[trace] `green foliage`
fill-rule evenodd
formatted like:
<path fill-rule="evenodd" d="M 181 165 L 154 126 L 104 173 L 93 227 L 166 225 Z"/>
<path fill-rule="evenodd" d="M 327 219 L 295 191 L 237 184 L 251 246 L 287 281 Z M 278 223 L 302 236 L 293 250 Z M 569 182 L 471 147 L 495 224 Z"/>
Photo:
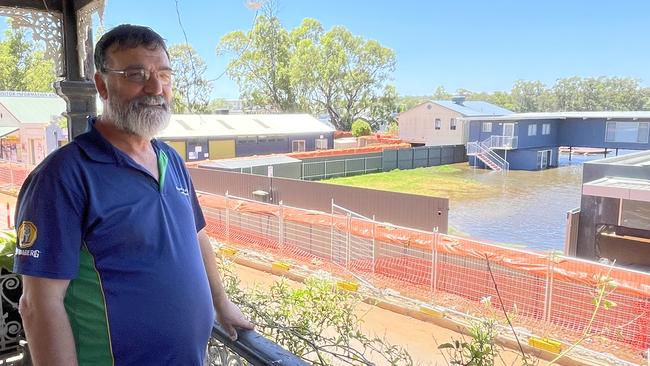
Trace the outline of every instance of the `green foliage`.
<path fill-rule="evenodd" d="M 388 127 L 387 132 L 392 135 L 397 136 L 399 135 L 399 126 L 397 122 L 395 121 L 390 123 L 389 123 Z"/>
<path fill-rule="evenodd" d="M 15 29 L 10 27 L 5 32 L 4 38 L 0 43 L 0 90 L 45 92 L 51 92 L 53 89 L 52 84 L 56 79 L 53 61 L 45 59 L 42 48 L 28 40 L 25 29 Z"/>
<path fill-rule="evenodd" d="M 256 288 L 243 290 L 236 276 L 226 269 L 223 279 L 228 295 L 256 325 L 256 330 L 296 355 L 315 365 L 349 364 L 354 365 L 374 365 L 368 357 L 381 358 L 385 364 L 398 365 L 412 365 L 413 362 L 407 351 L 399 347 L 388 344 L 382 339 L 369 337 L 362 333 L 358 327 L 361 321 L 354 311 L 363 299 L 358 295 L 337 290 L 332 282 L 322 279 L 310 278 L 305 281 L 304 286 L 298 287 L 291 286 L 285 278 L 264 289 Z"/>
<path fill-rule="evenodd" d="M 355 137 L 366 136 L 371 134 L 372 132 L 370 124 L 366 121 L 361 119 L 358 119 L 352 123 L 351 130 L 353 136 Z"/>
<path fill-rule="evenodd" d="M 345 27 L 337 26 L 326 32 L 316 19 L 306 19 L 296 28 L 290 31 L 284 28 L 277 17 L 272 14 L 266 14 L 258 17 L 252 30 L 247 33 L 240 31 L 228 33 L 221 39 L 217 49 L 218 56 L 227 53 L 235 55 L 228 65 L 228 75 L 238 83 L 242 96 L 250 105 L 271 111 L 290 112 L 327 113 L 335 126 L 341 130 L 349 130 L 352 122 L 361 116 L 368 116 L 373 123 L 388 121 L 386 117 L 396 111 L 396 92 L 385 84 L 396 63 L 394 51 L 382 46 L 377 42 L 353 35 Z"/>
<path fill-rule="evenodd" d="M 437 348 L 447 353 L 447 360 L 450 365 L 477 366 L 495 366 L 495 357 L 498 351 L 495 341 L 498 334 L 497 325 L 496 321 L 489 319 L 485 319 L 481 321 L 476 321 L 472 323 L 469 330 L 470 336 L 470 340 L 452 340 L 451 342 L 440 344 Z"/>
<path fill-rule="evenodd" d="M 482 100 L 516 112 L 590 111 L 621 111 L 650 110 L 650 88 L 643 88 L 638 80 L 630 78 L 607 77 L 589 78 L 572 77 L 557 80 L 551 88 L 539 81 L 530 81 L 520 80 L 516 81 L 510 92 L 496 91 L 492 93 L 480 92 L 474 92 L 464 89 L 456 89 L 456 94 L 465 96 L 467 100 Z M 429 99 L 440 100 L 449 100 L 452 96 L 440 85 L 431 97 L 404 97 L 398 98 L 400 105 L 405 105 L 410 108 L 418 104 L 410 101 L 424 101 Z"/>
<path fill-rule="evenodd" d="M 7 231 L 0 231 L 0 265 L 10 271 L 13 271 L 13 266 L 14 258 L 16 247 L 16 233 L 12 230 Z"/>
<path fill-rule="evenodd" d="M 174 71 L 174 97 L 172 107 L 175 113 L 206 113 L 209 111 L 210 95 L 212 88 L 210 81 L 205 78 L 205 74 L 207 67 L 204 60 L 201 58 L 191 45 L 183 44 L 170 46 L 169 51 L 171 64 Z"/>

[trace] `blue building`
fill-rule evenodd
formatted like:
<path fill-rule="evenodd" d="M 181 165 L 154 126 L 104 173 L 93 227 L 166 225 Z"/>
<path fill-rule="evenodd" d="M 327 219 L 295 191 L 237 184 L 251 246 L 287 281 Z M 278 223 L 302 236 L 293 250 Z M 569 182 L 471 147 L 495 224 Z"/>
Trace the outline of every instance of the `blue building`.
<path fill-rule="evenodd" d="M 645 150 L 650 149 L 649 135 L 650 131 L 650 111 L 606 112 L 564 112 L 542 113 L 522 113 L 490 117 L 467 117 L 468 134 L 467 153 L 470 165 L 497 170 L 539 170 L 558 166 L 559 146 L 570 147 L 583 147 L 613 149 Z"/>
<path fill-rule="evenodd" d="M 157 137 L 171 145 L 187 161 L 224 159 L 236 157 L 328 149 L 333 148 L 333 137 L 335 129 L 329 125 L 307 114 L 255 114 L 233 115 L 184 115 L 172 115 L 169 125 Z"/>

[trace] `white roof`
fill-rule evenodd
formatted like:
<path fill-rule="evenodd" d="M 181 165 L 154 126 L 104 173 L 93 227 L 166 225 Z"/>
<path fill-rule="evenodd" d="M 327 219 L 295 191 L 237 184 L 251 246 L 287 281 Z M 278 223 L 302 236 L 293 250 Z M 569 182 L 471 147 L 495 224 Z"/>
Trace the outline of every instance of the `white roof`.
<path fill-rule="evenodd" d="M 557 119 L 580 118 L 586 119 L 591 118 L 597 118 L 616 119 L 620 118 L 625 119 L 650 119 L 650 111 L 589 111 L 587 112 L 542 112 L 518 113 L 500 116 L 480 117 L 466 117 L 461 119 L 472 121 L 470 120 L 491 121 L 512 121 L 538 119 Z"/>
<path fill-rule="evenodd" d="M 607 177 L 588 182 L 583 184 L 583 194 L 592 196 L 616 198 L 629 200 L 633 200 L 646 202 L 650 202 L 650 181 L 642 179 L 636 179 L 617 177 Z"/>
<path fill-rule="evenodd" d="M 156 136 L 160 138 L 211 137 L 220 137 L 272 135 L 284 135 L 330 133 L 336 130 L 308 114 L 261 114 L 239 115 L 203 115 L 173 114 L 170 120 L 169 126 Z"/>

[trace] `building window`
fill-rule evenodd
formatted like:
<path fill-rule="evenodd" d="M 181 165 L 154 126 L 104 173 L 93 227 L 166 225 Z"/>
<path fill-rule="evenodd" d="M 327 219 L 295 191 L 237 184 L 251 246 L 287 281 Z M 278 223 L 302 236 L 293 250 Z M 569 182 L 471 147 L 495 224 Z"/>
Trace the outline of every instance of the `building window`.
<path fill-rule="evenodd" d="M 328 140 L 324 138 L 320 138 L 315 140 L 315 149 L 318 150 L 324 150 L 328 149 Z"/>
<path fill-rule="evenodd" d="M 456 130 L 457 127 L 456 120 L 455 118 L 451 118 L 450 121 L 450 130 Z"/>
<path fill-rule="evenodd" d="M 549 123 L 544 123 L 542 126 L 542 135 L 550 135 L 551 128 L 551 124 Z"/>
<path fill-rule="evenodd" d="M 530 124 L 528 127 L 528 136 L 536 136 L 537 134 L 537 124 Z"/>
<path fill-rule="evenodd" d="M 482 132 L 492 132 L 492 123 L 490 122 L 483 122 L 482 125 Z"/>
<path fill-rule="evenodd" d="M 306 151 L 305 144 L 305 140 L 292 140 L 292 152 L 301 152 Z"/>
<path fill-rule="evenodd" d="M 437 118 L 435 120 L 435 128 L 436 130 L 440 130 L 441 128 L 441 120 Z"/>
<path fill-rule="evenodd" d="M 606 123 L 606 131 L 605 142 L 628 143 L 648 143 L 649 139 L 650 126 L 650 122 L 625 122 L 613 121 Z"/>

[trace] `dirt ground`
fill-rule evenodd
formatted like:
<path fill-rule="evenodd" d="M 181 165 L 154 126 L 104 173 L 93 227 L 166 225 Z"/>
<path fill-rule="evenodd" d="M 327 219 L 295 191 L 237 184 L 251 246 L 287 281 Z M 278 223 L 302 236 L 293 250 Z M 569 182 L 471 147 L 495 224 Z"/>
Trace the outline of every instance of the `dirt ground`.
<path fill-rule="evenodd" d="M 445 328 L 363 303 L 358 308 L 358 312 L 363 321 L 361 328 L 366 334 L 385 337 L 388 342 L 405 347 L 413 359 L 415 365 L 448 365 L 443 356 L 438 350 L 434 338 L 440 343 L 448 342 L 452 339 L 462 339 L 460 334 Z M 248 287 L 256 285 L 270 285 L 280 277 L 240 265 L 234 265 L 234 269 L 241 281 L 241 285 Z M 502 353 L 503 361 L 497 361 L 495 365 L 520 365 L 521 361 L 517 362 L 517 357 L 514 351 L 507 350 Z M 376 359 L 377 365 L 382 365 L 381 361 Z M 547 365 L 544 361 L 537 365 Z"/>

